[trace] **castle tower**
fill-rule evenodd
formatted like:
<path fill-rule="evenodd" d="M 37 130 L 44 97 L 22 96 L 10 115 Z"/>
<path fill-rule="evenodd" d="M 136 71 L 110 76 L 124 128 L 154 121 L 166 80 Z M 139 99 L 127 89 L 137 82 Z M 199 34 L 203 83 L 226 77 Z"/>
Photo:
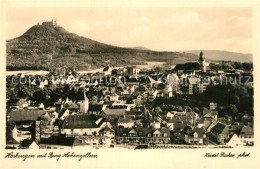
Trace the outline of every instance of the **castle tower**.
<path fill-rule="evenodd" d="M 87 113 L 89 108 L 89 101 L 87 97 L 86 98 L 85 88 L 84 90 L 84 100 L 80 102 L 80 113 Z"/>
<path fill-rule="evenodd" d="M 207 71 L 205 69 L 205 58 L 203 57 L 203 53 L 201 50 L 200 54 L 199 61 L 198 59 L 200 70 L 203 72 Z"/>
<path fill-rule="evenodd" d="M 56 28 L 57 26 L 57 18 L 55 18 L 54 25 Z"/>

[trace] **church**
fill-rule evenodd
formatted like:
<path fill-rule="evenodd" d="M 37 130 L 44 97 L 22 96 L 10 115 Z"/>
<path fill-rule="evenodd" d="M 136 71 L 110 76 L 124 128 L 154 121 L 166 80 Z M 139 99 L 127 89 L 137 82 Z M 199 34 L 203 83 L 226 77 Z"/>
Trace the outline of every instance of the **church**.
<path fill-rule="evenodd" d="M 183 64 L 178 64 L 174 67 L 173 71 L 177 73 L 196 74 L 194 73 L 202 72 L 206 72 L 207 65 L 205 61 L 205 56 L 204 58 L 203 53 L 201 50 L 198 61 L 196 62 L 187 62 Z"/>

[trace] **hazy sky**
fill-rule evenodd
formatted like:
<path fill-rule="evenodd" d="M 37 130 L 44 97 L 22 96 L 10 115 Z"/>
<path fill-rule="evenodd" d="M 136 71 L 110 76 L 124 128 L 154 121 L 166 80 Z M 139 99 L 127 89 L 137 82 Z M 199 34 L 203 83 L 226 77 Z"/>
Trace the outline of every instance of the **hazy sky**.
<path fill-rule="evenodd" d="M 6 15 L 7 19 L 6 32 L 7 30 L 6 38 L 10 39 L 21 35 L 32 26 L 41 22 L 57 18 L 59 25 L 71 32 L 101 42 L 118 46 L 129 47 L 142 46 L 154 50 L 165 51 L 163 50 L 172 51 L 191 50 L 195 49 L 202 50 L 208 49 L 225 50 L 239 52 L 252 53 L 252 12 L 250 8 L 9 8 Z"/>

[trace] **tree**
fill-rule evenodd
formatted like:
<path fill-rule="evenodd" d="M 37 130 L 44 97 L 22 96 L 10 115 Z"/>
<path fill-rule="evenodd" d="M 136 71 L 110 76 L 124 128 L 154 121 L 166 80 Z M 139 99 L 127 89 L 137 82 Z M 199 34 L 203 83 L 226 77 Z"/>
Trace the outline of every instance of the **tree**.
<path fill-rule="evenodd" d="M 238 114 L 238 110 L 236 106 L 232 104 L 228 105 L 230 106 L 227 106 L 226 110 L 228 114 L 229 115 L 233 116 L 237 116 Z"/>
<path fill-rule="evenodd" d="M 182 85 L 180 89 L 181 90 L 183 94 L 187 94 L 189 90 L 189 86 L 187 85 Z"/>
<path fill-rule="evenodd" d="M 33 93 L 32 101 L 33 100 L 39 103 L 42 103 L 46 101 L 46 93 L 42 90 L 40 90 Z"/>

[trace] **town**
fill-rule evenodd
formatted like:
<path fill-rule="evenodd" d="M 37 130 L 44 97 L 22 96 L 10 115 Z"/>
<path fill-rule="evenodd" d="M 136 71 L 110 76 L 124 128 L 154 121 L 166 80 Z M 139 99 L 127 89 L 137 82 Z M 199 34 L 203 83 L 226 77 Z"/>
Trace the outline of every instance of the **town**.
<path fill-rule="evenodd" d="M 219 63 L 206 63 L 206 57 L 201 50 L 196 61 L 176 65 L 172 68 L 155 67 L 150 69 L 143 69 L 132 66 L 114 68 L 108 64 L 102 71 L 83 74 L 68 70 L 63 73 L 51 72 L 45 75 L 25 75 L 21 73 L 16 75 L 10 75 L 6 77 L 6 92 L 7 96 L 6 105 L 6 149 L 58 149 L 91 147 L 98 148 L 117 148 L 115 147 L 142 149 L 149 148 L 168 148 L 181 146 L 200 147 L 212 146 L 217 147 L 254 146 L 253 113 L 253 77 L 252 68 L 246 64 L 236 62 L 232 67 L 224 66 Z"/>

